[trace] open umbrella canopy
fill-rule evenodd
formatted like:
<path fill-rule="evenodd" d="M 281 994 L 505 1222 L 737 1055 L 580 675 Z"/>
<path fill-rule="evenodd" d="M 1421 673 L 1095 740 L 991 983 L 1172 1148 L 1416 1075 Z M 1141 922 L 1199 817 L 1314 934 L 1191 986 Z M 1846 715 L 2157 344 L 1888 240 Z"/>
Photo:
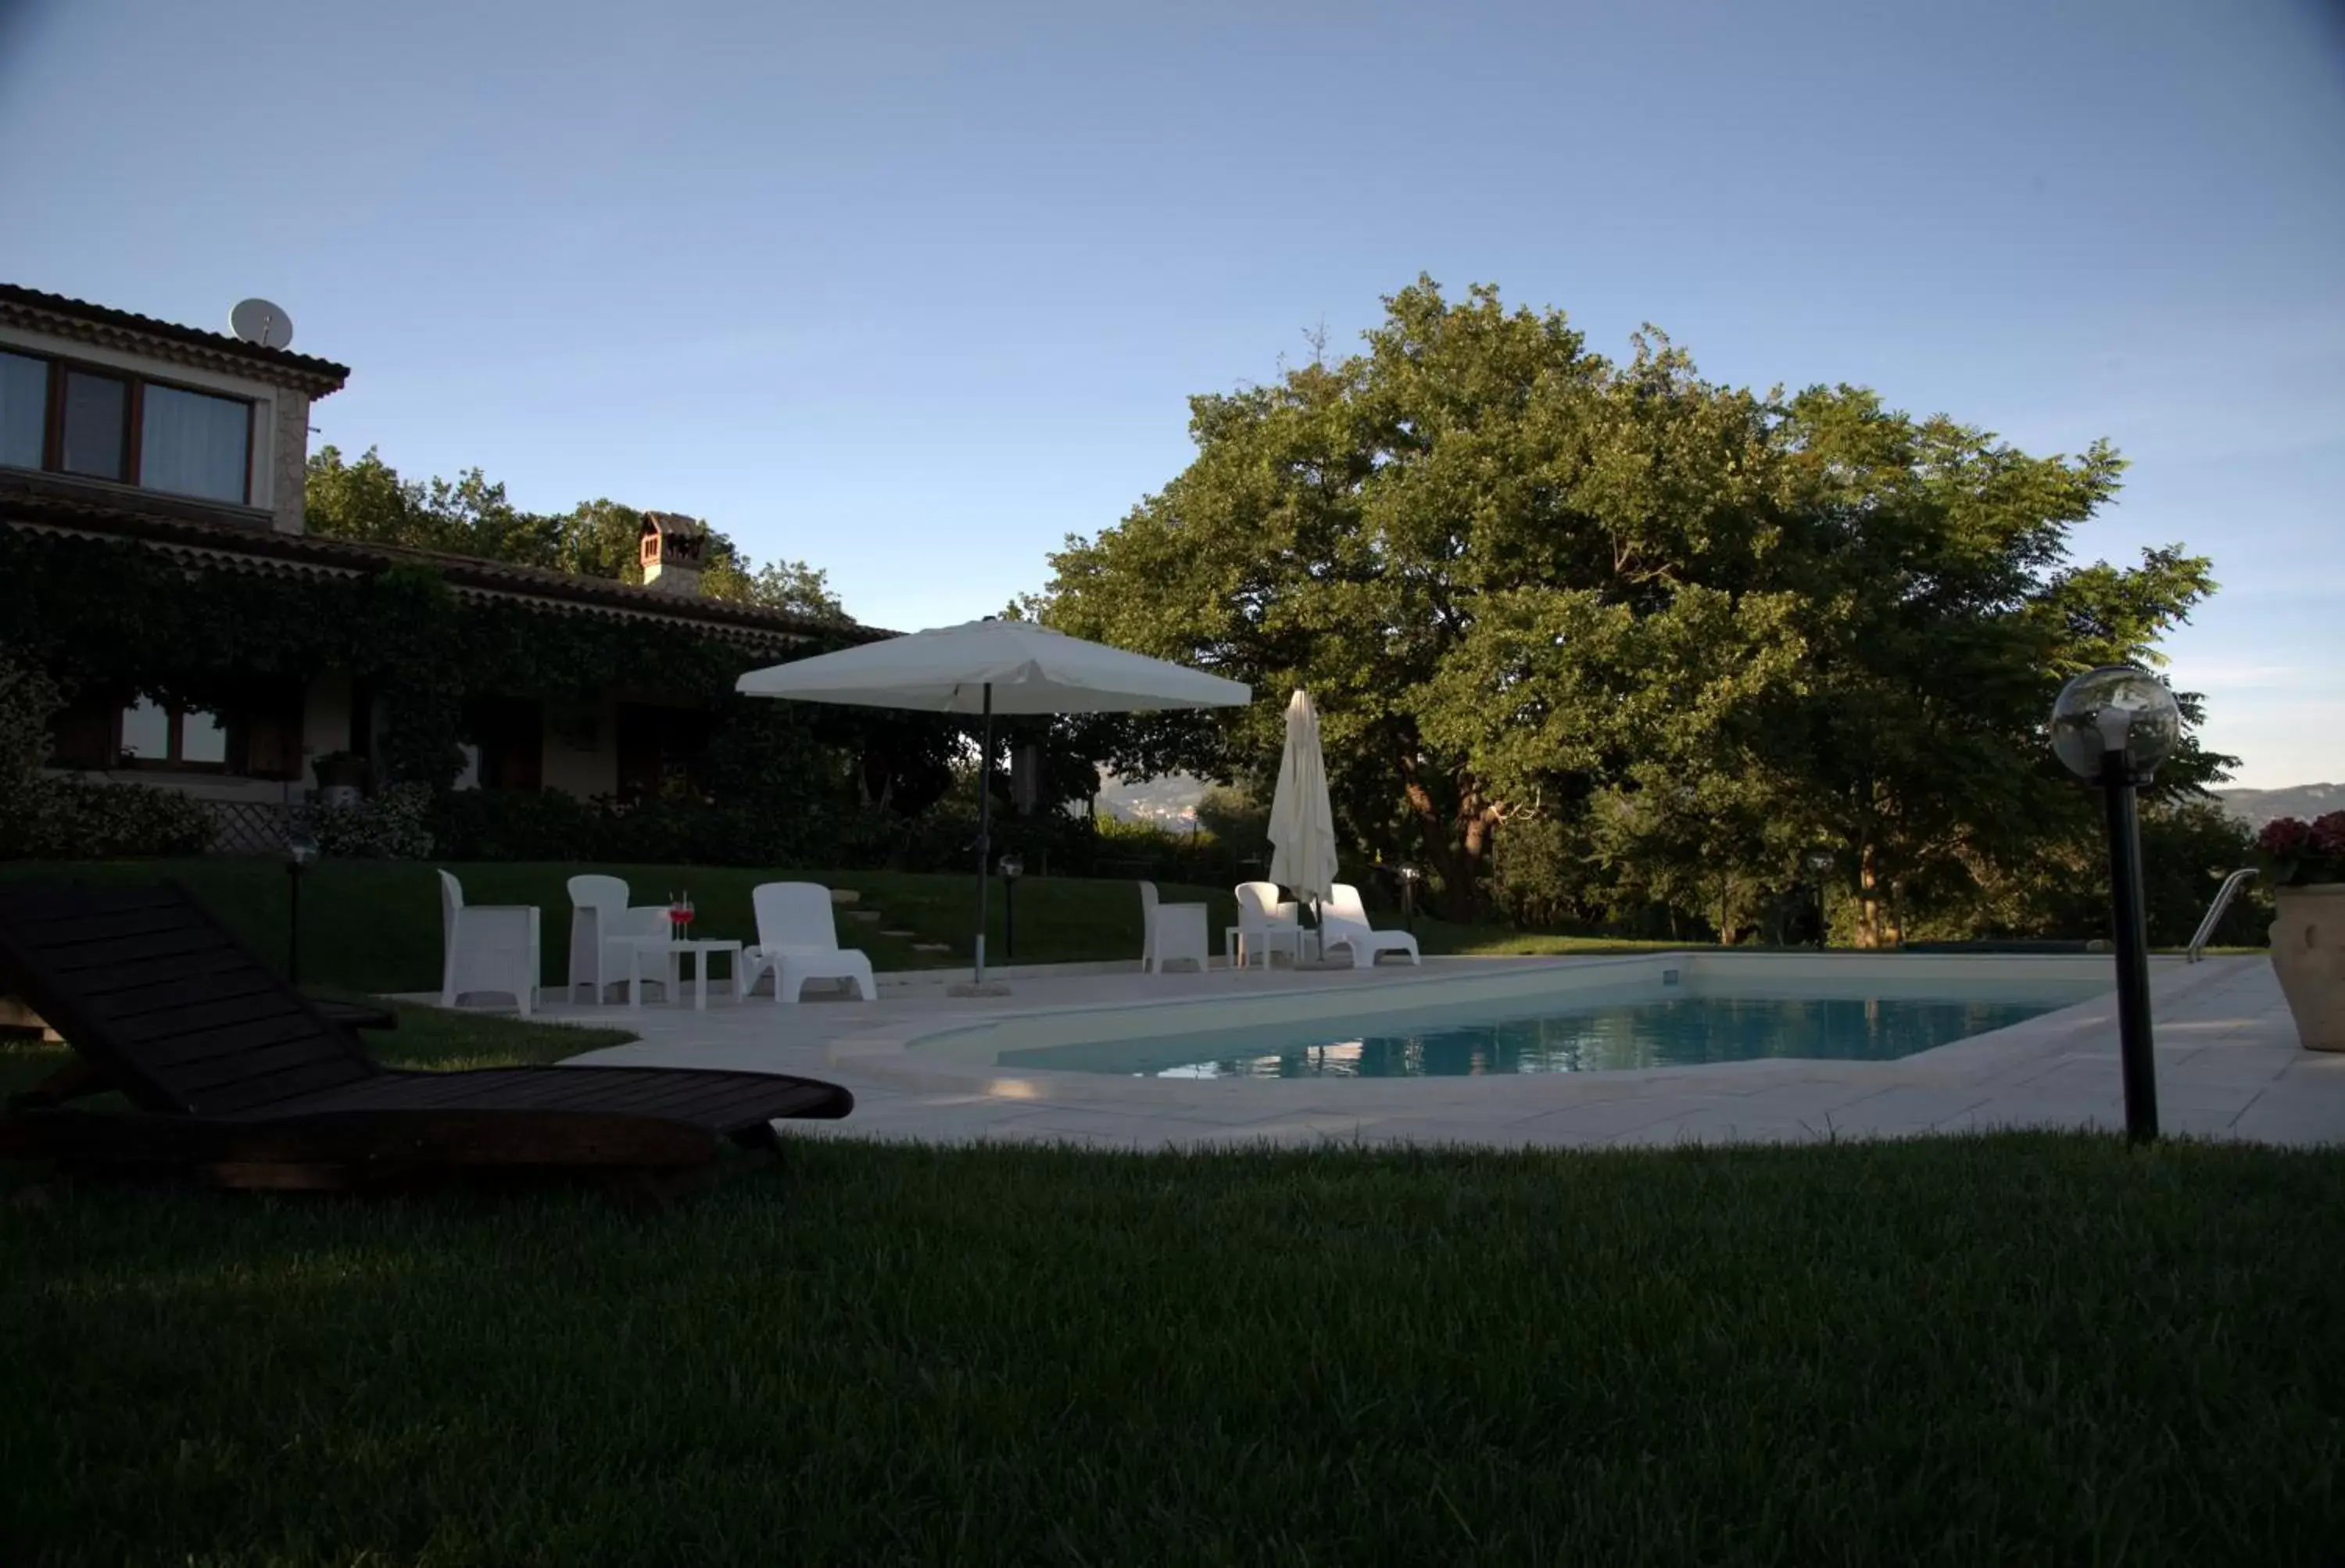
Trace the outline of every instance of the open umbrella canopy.
<path fill-rule="evenodd" d="M 1252 698 L 1247 685 L 1056 632 L 1033 622 L 989 619 L 925 631 L 745 673 L 736 684 L 742 694 L 795 700 L 982 716 L 981 778 L 979 799 L 977 932 L 974 941 L 974 990 L 990 994 L 985 979 L 985 938 L 990 876 L 993 716 L 1147 711 L 1244 706 Z"/>
<path fill-rule="evenodd" d="M 893 708 L 940 713 L 1021 715 L 1147 711 L 1245 705 L 1252 695 L 1244 684 L 1062 634 L 1035 623 L 989 619 L 895 637 L 746 673 L 736 683 L 743 694 L 838 704 Z"/>
<path fill-rule="evenodd" d="M 1336 870 L 1336 844 L 1317 717 L 1305 691 L 1294 691 L 1285 713 L 1286 734 L 1271 812 L 1269 832 L 1274 850 L 1270 880 L 1315 903 L 1329 900 Z"/>

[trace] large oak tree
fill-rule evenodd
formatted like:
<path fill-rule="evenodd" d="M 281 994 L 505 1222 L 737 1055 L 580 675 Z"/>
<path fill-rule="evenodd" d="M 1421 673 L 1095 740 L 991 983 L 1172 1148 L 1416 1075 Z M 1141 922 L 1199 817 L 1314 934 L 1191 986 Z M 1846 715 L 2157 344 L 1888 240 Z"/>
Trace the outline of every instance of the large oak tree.
<path fill-rule="evenodd" d="M 2167 548 L 2129 567 L 2068 561 L 2069 533 L 2114 496 L 2123 463 L 2105 444 L 2076 456 L 2033 457 L 1945 416 L 1914 420 L 1852 386 L 1761 394 L 1702 382 L 1688 355 L 1649 329 L 1624 363 L 1591 352 L 1560 312 L 1507 309 L 1490 286 L 1453 302 L 1423 279 L 1395 296 L 1358 354 L 1292 368 L 1272 384 L 1193 399 L 1193 462 L 1117 525 L 1067 544 L 1034 610 L 1064 629 L 1247 679 L 1270 699 L 1303 685 L 1319 703 L 1338 814 L 1359 851 L 1428 860 L 1453 910 L 1477 905 L 1495 842 L 1518 821 L 1558 826 L 1616 895 L 1711 910 L 1729 932 L 1763 892 L 1797 884 L 1802 855 L 1828 845 L 1858 905 L 1860 942 L 1893 940 L 1909 901 L 1962 898 L 2047 841 L 2074 840 L 2088 803 L 2048 763 L 2039 727 L 2061 680 L 2096 661 L 2156 658 L 2157 640 L 2213 587 L 2206 561 Z M 1232 715 L 1132 725 L 1118 742 L 1121 772 L 1176 767 L 1261 783 L 1275 767 L 1280 701 Z M 2165 777 L 2179 789 L 2217 775 L 2223 762 L 2191 747 Z"/>

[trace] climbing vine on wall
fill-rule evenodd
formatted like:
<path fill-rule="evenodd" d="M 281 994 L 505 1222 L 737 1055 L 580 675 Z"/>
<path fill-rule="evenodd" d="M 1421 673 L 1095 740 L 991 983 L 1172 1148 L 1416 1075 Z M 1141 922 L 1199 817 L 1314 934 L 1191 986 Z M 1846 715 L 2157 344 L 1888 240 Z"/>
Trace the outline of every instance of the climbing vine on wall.
<path fill-rule="evenodd" d="M 228 711 L 249 700 L 256 678 L 300 678 L 333 667 L 371 682 L 384 717 L 382 768 L 389 778 L 444 788 L 457 774 L 463 699 L 483 694 L 587 700 L 618 686 L 726 707 L 736 676 L 763 659 L 732 645 L 680 629 L 504 602 L 466 602 L 429 568 L 401 565 L 362 578 L 309 578 L 223 567 L 193 569 L 152 549 L 108 541 L 0 531 L 0 642 L 25 652 L 77 691 L 145 695 L 163 703 Z M 763 729 L 807 730 L 817 725 L 772 706 L 746 720 Z M 852 744 L 851 734 L 823 738 Z"/>
<path fill-rule="evenodd" d="M 709 821 L 683 824 L 693 845 L 721 841 L 743 852 L 778 853 L 777 823 L 829 855 L 882 853 L 862 840 L 901 847 L 908 820 L 930 816 L 969 757 L 967 724 L 941 715 L 745 699 L 732 689 L 742 670 L 773 659 L 682 627 L 458 596 L 436 571 L 403 565 L 364 577 L 304 577 L 222 565 L 198 567 L 134 543 L 0 529 L 0 646 L 40 665 L 73 695 L 117 701 L 140 694 L 165 704 L 234 714 L 272 678 L 291 684 L 336 668 L 369 684 L 381 721 L 376 761 L 382 782 L 422 784 L 475 814 L 532 814 L 538 797 L 464 799 L 444 794 L 461 769 L 466 698 L 491 696 L 540 698 L 553 716 L 618 688 L 705 708 L 712 723 L 696 773 L 706 799 L 662 802 L 671 817 L 715 807 Z M 1060 725 L 1002 728 L 1002 756 L 1020 732 L 1043 746 L 1045 809 L 1096 788 L 1084 727 Z M 801 657 L 844 644 L 844 631 L 798 645 Z"/>

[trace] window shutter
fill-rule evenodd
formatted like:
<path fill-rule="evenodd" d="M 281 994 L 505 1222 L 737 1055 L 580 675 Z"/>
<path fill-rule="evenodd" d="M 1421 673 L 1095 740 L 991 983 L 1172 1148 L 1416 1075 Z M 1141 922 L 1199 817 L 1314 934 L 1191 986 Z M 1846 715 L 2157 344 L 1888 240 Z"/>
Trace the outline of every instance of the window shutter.
<path fill-rule="evenodd" d="M 237 728 L 241 737 L 241 758 L 232 757 L 232 766 L 245 776 L 268 779 L 299 779 L 305 768 L 302 742 L 302 693 L 298 684 L 285 683 L 264 688 L 264 692 L 246 711 Z"/>
<path fill-rule="evenodd" d="M 116 765 L 113 718 L 120 704 L 104 699 L 83 698 L 59 712 L 53 721 L 52 766 L 69 769 L 107 769 Z"/>

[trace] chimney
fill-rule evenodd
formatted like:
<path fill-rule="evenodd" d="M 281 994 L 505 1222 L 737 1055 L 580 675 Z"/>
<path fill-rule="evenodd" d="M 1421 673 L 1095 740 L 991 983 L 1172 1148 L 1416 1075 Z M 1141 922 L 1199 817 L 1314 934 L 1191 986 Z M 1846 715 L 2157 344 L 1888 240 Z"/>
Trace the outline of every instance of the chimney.
<path fill-rule="evenodd" d="M 644 514 L 639 551 L 645 586 L 684 596 L 699 596 L 706 535 L 701 523 L 681 514 L 645 511 Z"/>

